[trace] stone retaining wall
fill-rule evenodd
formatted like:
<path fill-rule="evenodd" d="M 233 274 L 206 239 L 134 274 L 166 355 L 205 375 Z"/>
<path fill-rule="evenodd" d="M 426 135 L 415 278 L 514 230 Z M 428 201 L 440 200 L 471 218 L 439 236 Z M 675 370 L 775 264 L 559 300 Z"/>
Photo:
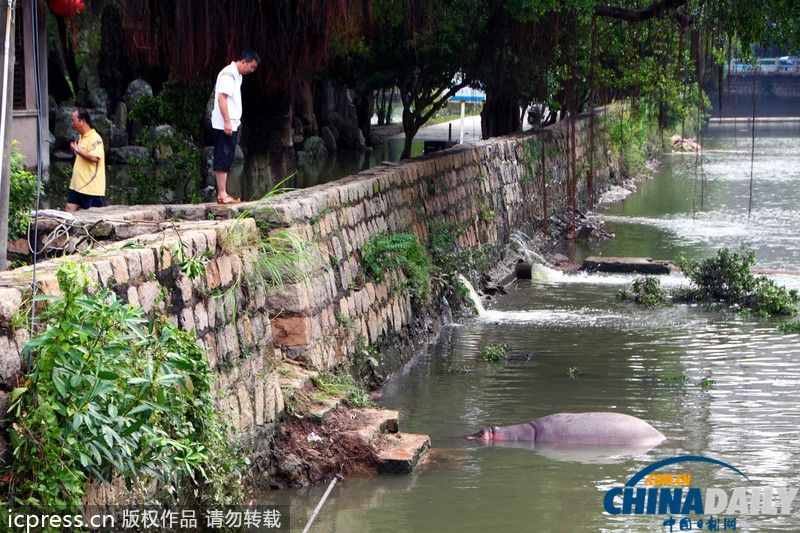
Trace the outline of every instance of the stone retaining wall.
<path fill-rule="evenodd" d="M 400 163 L 386 163 L 338 181 L 238 206 L 237 211 L 248 210 L 252 218 L 206 221 L 205 217 L 233 215 L 236 211 L 212 206 L 172 206 L 168 209 L 108 208 L 82 213 L 78 217 L 124 218 L 128 228 L 140 219 L 167 229 L 117 242 L 102 242 L 86 255 L 73 257 L 90 265 L 96 282 L 149 312 L 157 305 L 185 330 L 194 330 L 206 349 L 212 368 L 221 376 L 216 385 L 219 407 L 238 433 L 251 436 L 274 423 L 284 404 L 275 369 L 281 357 L 304 361 L 320 370 L 332 367 L 352 354 L 360 337 L 367 344 L 386 344 L 401 336 L 411 337 L 421 310 L 413 307 L 409 291 L 395 291 L 388 280 L 375 284 L 364 277 L 360 251 L 369 238 L 382 232 L 413 232 L 423 244 L 428 241 L 428 221 L 443 219 L 463 229 L 456 243 L 461 250 L 476 247 L 502 248 L 513 229 L 541 227 L 543 208 L 540 157 L 531 158 L 531 147 L 544 140 L 549 214 L 564 213 L 568 158 L 565 128 L 557 125 L 536 136 L 524 135 L 495 139 Z M 321 264 L 306 281 L 278 288 L 252 283 L 252 263 L 241 250 L 232 250 L 224 241 L 232 228 L 258 236 L 286 229 L 314 246 Z M 21 380 L 22 348 L 29 337 L 19 310 L 32 281 L 30 266 L 0 274 L 0 409 L 7 405 L 9 392 Z M 171 257 L 179 237 L 197 254 L 209 254 L 204 276 L 191 281 L 177 266 Z M 609 183 L 609 155 L 599 127 L 596 131 L 594 170 L 596 188 Z M 38 280 L 41 293 L 58 294 L 55 272 L 63 258 L 39 263 Z M 589 140 L 587 119 L 575 126 L 577 169 L 584 169 Z M 0 421 L 0 443 L 6 456 L 8 419 Z M 585 170 L 577 186 L 579 199 L 586 199 Z M 194 221 L 166 222 L 177 213 Z M 122 248 L 133 241 L 141 248 Z"/>

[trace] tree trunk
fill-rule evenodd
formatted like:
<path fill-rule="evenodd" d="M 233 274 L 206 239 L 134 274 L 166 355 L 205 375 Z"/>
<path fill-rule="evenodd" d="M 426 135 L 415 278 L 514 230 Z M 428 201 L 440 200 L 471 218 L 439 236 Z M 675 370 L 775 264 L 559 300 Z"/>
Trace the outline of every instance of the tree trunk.
<path fill-rule="evenodd" d="M 521 131 L 520 109 L 518 96 L 515 94 L 496 95 L 487 90 L 487 99 L 481 114 L 481 120 L 482 136 L 484 140 L 492 137 L 506 135 Z"/>
<path fill-rule="evenodd" d="M 374 108 L 374 102 L 373 95 L 371 90 L 357 90 L 355 100 L 357 122 L 359 128 L 363 134 L 367 145 L 372 145 L 371 132 L 371 120 Z"/>
<path fill-rule="evenodd" d="M 242 186 L 244 196 L 248 198 L 256 198 L 263 195 L 295 169 L 296 158 L 293 147 L 292 134 L 293 102 L 289 95 L 281 92 L 261 93 L 253 83 L 243 88 L 243 119 L 240 143 L 245 154 L 245 173 Z"/>
<path fill-rule="evenodd" d="M 404 147 L 400 159 L 406 159 L 411 157 L 411 151 L 413 140 L 421 125 L 415 119 L 414 115 L 409 111 L 407 107 L 404 107 L 403 114 L 403 128 L 405 136 L 404 143 Z"/>

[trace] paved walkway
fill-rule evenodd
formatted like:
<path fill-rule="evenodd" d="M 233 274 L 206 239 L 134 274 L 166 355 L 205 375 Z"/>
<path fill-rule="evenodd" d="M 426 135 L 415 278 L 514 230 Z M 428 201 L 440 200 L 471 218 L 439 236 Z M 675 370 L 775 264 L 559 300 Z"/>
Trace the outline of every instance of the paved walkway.
<path fill-rule="evenodd" d="M 451 140 L 458 141 L 459 138 L 460 118 L 454 120 L 430 126 L 423 126 L 415 136 L 415 140 L 422 141 L 434 140 L 447 141 L 449 126 L 452 125 L 452 135 Z M 473 142 L 481 139 L 481 121 L 479 115 L 464 117 L 464 142 L 467 143 Z M 401 133 L 389 138 L 393 139 L 403 139 L 404 135 Z"/>

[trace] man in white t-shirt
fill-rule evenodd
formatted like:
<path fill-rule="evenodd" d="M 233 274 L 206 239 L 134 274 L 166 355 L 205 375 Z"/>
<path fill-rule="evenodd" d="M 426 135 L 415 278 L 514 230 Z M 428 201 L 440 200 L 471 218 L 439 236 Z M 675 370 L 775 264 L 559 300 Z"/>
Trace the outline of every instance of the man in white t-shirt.
<path fill-rule="evenodd" d="M 216 79 L 214 99 L 214 107 L 211 118 L 214 146 L 213 166 L 215 174 L 217 189 L 217 204 L 231 204 L 238 203 L 241 201 L 229 195 L 226 190 L 227 176 L 233 160 L 242 113 L 242 102 L 241 87 L 243 76 L 255 71 L 260 61 L 259 55 L 254 50 L 245 50 L 238 59 L 221 70 Z"/>

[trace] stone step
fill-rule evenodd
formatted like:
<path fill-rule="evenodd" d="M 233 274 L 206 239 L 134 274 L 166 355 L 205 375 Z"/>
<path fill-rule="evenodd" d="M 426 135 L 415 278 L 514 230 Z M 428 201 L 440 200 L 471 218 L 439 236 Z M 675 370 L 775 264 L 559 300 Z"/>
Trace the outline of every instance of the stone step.
<path fill-rule="evenodd" d="M 594 272 L 619 273 L 637 273 L 651 275 L 663 275 L 678 271 L 678 269 L 674 262 L 669 260 L 655 260 L 651 258 L 633 257 L 605 257 L 593 256 L 585 259 L 582 266 L 583 270 Z"/>
<path fill-rule="evenodd" d="M 383 436 L 381 449 L 376 453 L 379 462 L 378 469 L 379 473 L 386 474 L 406 474 L 411 473 L 418 463 L 428 452 L 431 446 L 430 437 L 425 435 L 406 433 L 394 433 Z"/>

